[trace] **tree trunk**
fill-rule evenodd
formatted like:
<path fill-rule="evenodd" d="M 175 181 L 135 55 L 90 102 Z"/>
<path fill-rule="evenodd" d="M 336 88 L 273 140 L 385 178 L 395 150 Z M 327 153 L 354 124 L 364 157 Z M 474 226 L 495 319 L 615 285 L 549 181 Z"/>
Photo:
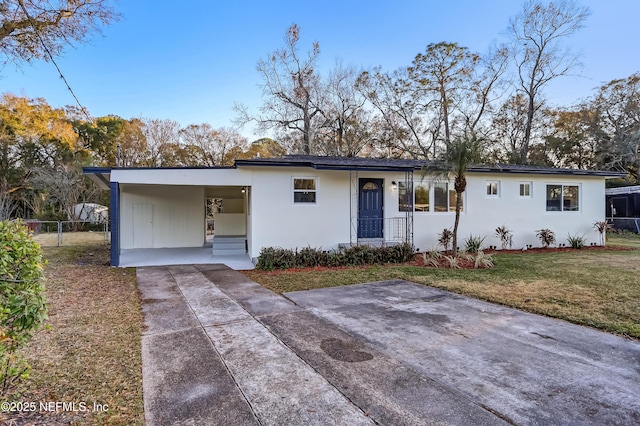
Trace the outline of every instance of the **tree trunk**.
<path fill-rule="evenodd" d="M 453 231 L 453 240 L 452 245 L 453 257 L 456 257 L 458 253 L 457 239 L 461 207 L 462 209 L 462 192 L 456 191 L 456 196 L 455 217 L 455 221 Z"/>

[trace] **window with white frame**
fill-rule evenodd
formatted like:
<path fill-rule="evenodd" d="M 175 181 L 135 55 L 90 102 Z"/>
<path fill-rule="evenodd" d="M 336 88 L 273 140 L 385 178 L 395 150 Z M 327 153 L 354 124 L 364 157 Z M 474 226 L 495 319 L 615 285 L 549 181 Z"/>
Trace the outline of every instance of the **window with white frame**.
<path fill-rule="evenodd" d="M 456 200 L 456 193 L 454 189 L 450 188 L 449 183 L 445 182 L 437 182 L 433 184 L 434 200 L 434 212 L 455 212 Z M 461 201 L 462 204 L 462 198 Z"/>
<path fill-rule="evenodd" d="M 577 185 L 549 184 L 546 187 L 546 211 L 579 211 L 579 197 L 580 187 Z"/>
<path fill-rule="evenodd" d="M 487 181 L 486 184 L 486 195 L 489 197 L 498 197 L 499 195 L 499 181 Z"/>
<path fill-rule="evenodd" d="M 412 188 L 408 188 L 404 182 L 398 182 L 398 211 L 403 212 L 411 211 L 418 212 L 451 212 L 455 211 L 456 194 L 447 182 L 425 182 L 415 183 Z"/>
<path fill-rule="evenodd" d="M 421 183 L 414 185 L 414 211 L 419 212 L 430 212 L 430 183 Z"/>
<path fill-rule="evenodd" d="M 519 185 L 519 197 L 522 198 L 531 198 L 531 189 L 532 183 L 530 182 L 520 182 Z"/>
<path fill-rule="evenodd" d="M 293 199 L 294 203 L 308 204 L 312 204 L 316 203 L 317 182 L 317 178 L 313 177 L 293 177 Z"/>
<path fill-rule="evenodd" d="M 412 204 L 413 206 L 412 199 L 412 189 L 407 186 L 405 182 L 398 182 L 398 208 L 399 212 L 407 212 L 412 211 Z"/>

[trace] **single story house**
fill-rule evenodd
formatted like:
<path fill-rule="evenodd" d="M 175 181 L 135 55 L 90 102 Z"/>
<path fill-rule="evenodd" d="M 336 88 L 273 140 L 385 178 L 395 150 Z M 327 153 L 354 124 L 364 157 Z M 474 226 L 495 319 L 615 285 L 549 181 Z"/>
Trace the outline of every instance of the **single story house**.
<path fill-rule="evenodd" d="M 287 156 L 280 158 L 261 158 L 237 160 L 232 167 L 208 168 L 118 168 L 88 167 L 83 171 L 103 188 L 111 190 L 111 264 L 118 267 L 131 250 L 208 247 L 219 255 L 241 253 L 255 261 L 263 247 L 301 248 L 309 246 L 332 250 L 347 244 L 381 244 L 408 241 L 421 251 L 437 247 L 438 234 L 445 228 L 453 229 L 455 212 L 455 194 L 452 181 L 423 173 L 424 163 L 416 160 L 301 156 Z M 621 176 L 612 172 L 526 166 L 484 165 L 469 168 L 459 230 L 460 246 L 468 235 L 485 237 L 484 245 L 501 246 L 494 228 L 505 225 L 513 232 L 513 247 L 540 246 L 535 230 L 546 228 L 553 230 L 559 243 L 564 243 L 568 234 L 584 236 L 587 245 L 601 241 L 593 222 L 605 220 L 605 178 Z"/>

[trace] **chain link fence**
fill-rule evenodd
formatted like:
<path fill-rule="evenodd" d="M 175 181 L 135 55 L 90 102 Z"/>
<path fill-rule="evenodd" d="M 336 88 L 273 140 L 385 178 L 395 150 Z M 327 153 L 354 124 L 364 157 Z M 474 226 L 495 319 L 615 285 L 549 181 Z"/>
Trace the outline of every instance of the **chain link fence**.
<path fill-rule="evenodd" d="M 29 220 L 22 220 L 29 228 L 33 232 L 35 241 L 44 247 L 50 247 L 68 245 L 78 245 L 92 243 L 110 243 L 110 235 L 108 223 L 104 222 L 74 221 L 51 221 Z"/>

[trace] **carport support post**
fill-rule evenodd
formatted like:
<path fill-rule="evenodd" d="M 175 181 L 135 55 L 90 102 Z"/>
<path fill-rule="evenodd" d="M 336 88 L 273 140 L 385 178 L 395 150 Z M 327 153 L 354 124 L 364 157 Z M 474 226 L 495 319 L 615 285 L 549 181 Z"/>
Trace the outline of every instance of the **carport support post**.
<path fill-rule="evenodd" d="M 110 182 L 110 218 L 111 238 L 110 261 L 110 265 L 115 267 L 119 266 L 120 244 L 119 219 L 120 219 L 120 207 L 119 186 L 118 182 Z"/>

